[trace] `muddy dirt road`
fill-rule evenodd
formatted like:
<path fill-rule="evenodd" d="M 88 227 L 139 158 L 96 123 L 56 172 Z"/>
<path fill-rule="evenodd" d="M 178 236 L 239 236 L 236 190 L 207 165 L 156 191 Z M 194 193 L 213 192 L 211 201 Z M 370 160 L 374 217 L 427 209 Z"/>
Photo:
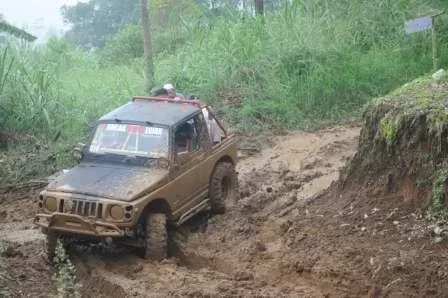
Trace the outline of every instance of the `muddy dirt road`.
<path fill-rule="evenodd" d="M 276 145 L 253 156 L 243 158 L 238 167 L 241 197 L 237 202 L 230 202 L 227 214 L 211 217 L 199 216 L 180 229 L 172 232 L 172 257 L 160 263 L 145 261 L 129 250 L 118 248 L 104 250 L 76 248 L 71 252 L 82 286 L 82 292 L 84 297 L 168 297 L 172 296 L 203 297 L 253 296 L 274 297 L 415 297 L 448 295 L 448 255 L 443 245 L 433 243 L 430 236 L 431 230 L 417 213 L 400 207 L 400 203 L 390 204 L 336 196 L 323 193 L 338 177 L 339 171 L 353 155 L 356 149 L 359 129 L 355 127 L 336 127 L 314 133 L 295 132 L 275 139 Z M 0 264 L 0 270 L 9 274 L 3 280 L 17 296 L 39 297 L 46 296 L 53 291 L 50 267 L 41 259 L 43 242 L 42 235 L 30 223 L 35 210 L 31 190 L 16 191 L 2 194 L 0 206 L 0 237 L 4 246 Z"/>

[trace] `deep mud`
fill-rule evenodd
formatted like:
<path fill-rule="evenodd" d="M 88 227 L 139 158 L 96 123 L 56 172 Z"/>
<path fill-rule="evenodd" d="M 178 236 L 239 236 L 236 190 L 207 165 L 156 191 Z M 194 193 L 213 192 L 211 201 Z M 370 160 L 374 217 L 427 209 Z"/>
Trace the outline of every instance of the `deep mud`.
<path fill-rule="evenodd" d="M 230 203 L 227 214 L 212 217 L 207 220 L 206 215 L 198 216 L 173 233 L 172 257 L 159 263 L 144 261 L 133 252 L 122 248 L 98 249 L 74 248 L 71 254 L 83 287 L 82 292 L 84 297 L 168 297 L 172 296 L 203 297 L 227 296 L 300 297 L 420 297 L 448 295 L 448 255 L 444 244 L 435 244 L 432 239 L 433 229 L 399 197 L 386 197 L 381 192 L 365 201 L 357 188 L 347 189 L 342 196 L 333 182 L 337 180 L 340 170 L 354 155 L 358 142 L 359 127 L 336 127 L 331 129 L 314 133 L 294 133 L 274 139 L 276 145 L 252 156 L 242 158 L 238 167 L 240 186 L 240 200 Z M 54 291 L 51 281 L 51 270 L 41 258 L 43 240 L 39 231 L 34 229 L 31 223 L 35 208 L 29 192 L 17 191 L 4 194 L 0 202 L 0 237 L 6 250 L 0 259 L 3 263 L 0 269 L 7 272 L 6 284 L 16 295 L 32 297 L 45 296 Z"/>

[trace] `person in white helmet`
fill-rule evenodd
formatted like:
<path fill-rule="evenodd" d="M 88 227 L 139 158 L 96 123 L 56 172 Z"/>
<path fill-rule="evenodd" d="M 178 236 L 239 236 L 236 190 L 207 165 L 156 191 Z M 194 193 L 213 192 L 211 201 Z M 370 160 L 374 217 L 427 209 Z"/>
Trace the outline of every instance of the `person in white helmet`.
<path fill-rule="evenodd" d="M 179 100 L 183 99 L 183 97 L 182 95 L 177 93 L 174 87 L 171 83 L 168 83 L 164 85 L 163 88 L 164 89 L 167 91 L 169 97 L 173 99 Z"/>
<path fill-rule="evenodd" d="M 221 130 L 215 119 L 212 117 L 208 111 L 208 109 L 204 107 L 203 109 L 202 107 L 202 112 L 206 121 L 207 127 L 212 144 L 215 145 L 221 142 L 222 131 Z"/>
<path fill-rule="evenodd" d="M 221 142 L 221 138 L 223 134 L 223 133 L 221 129 L 214 118 L 209 112 L 207 107 L 203 107 L 202 110 L 203 115 L 206 122 L 207 128 L 210 138 L 212 145 L 215 145 Z M 188 98 L 191 100 L 199 100 L 198 96 L 193 95 Z"/>

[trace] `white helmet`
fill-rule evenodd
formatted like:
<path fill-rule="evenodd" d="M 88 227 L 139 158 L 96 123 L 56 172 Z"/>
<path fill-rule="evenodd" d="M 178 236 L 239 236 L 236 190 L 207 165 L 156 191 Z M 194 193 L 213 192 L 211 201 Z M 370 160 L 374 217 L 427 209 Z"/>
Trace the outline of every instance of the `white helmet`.
<path fill-rule="evenodd" d="M 168 83 L 166 84 L 162 87 L 166 90 L 174 90 L 174 86 L 172 84 Z"/>

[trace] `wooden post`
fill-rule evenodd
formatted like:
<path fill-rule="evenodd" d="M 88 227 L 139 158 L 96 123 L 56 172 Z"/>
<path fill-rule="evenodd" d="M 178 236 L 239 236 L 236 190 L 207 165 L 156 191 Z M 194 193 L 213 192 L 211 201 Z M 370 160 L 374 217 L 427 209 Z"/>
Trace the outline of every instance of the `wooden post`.
<path fill-rule="evenodd" d="M 438 28 L 437 23 L 437 17 L 445 13 L 446 12 L 442 11 L 441 12 L 423 17 L 418 18 L 407 22 L 405 26 L 405 30 L 407 35 L 417 32 L 426 31 L 431 29 L 432 47 L 433 71 L 437 71 L 439 66 L 438 45 L 438 39 L 437 32 Z"/>
<path fill-rule="evenodd" d="M 143 29 L 144 45 L 144 66 L 146 82 L 146 90 L 149 94 L 154 84 L 154 65 L 153 60 L 152 41 L 150 24 L 148 6 L 148 0 L 141 0 L 141 21 Z"/>
<path fill-rule="evenodd" d="M 439 66 L 438 63 L 438 47 L 437 28 L 437 16 L 439 15 L 434 15 L 436 16 L 432 16 L 432 28 L 431 32 L 432 40 L 432 52 L 433 66 L 433 70 L 436 71 L 437 71 Z"/>
<path fill-rule="evenodd" d="M 438 27 L 437 18 L 441 15 L 445 13 L 445 11 L 442 11 L 438 13 L 431 16 L 432 20 L 432 28 L 431 32 L 432 40 L 433 63 L 434 72 L 435 71 L 437 71 L 439 67 L 439 62 L 438 43 Z"/>

